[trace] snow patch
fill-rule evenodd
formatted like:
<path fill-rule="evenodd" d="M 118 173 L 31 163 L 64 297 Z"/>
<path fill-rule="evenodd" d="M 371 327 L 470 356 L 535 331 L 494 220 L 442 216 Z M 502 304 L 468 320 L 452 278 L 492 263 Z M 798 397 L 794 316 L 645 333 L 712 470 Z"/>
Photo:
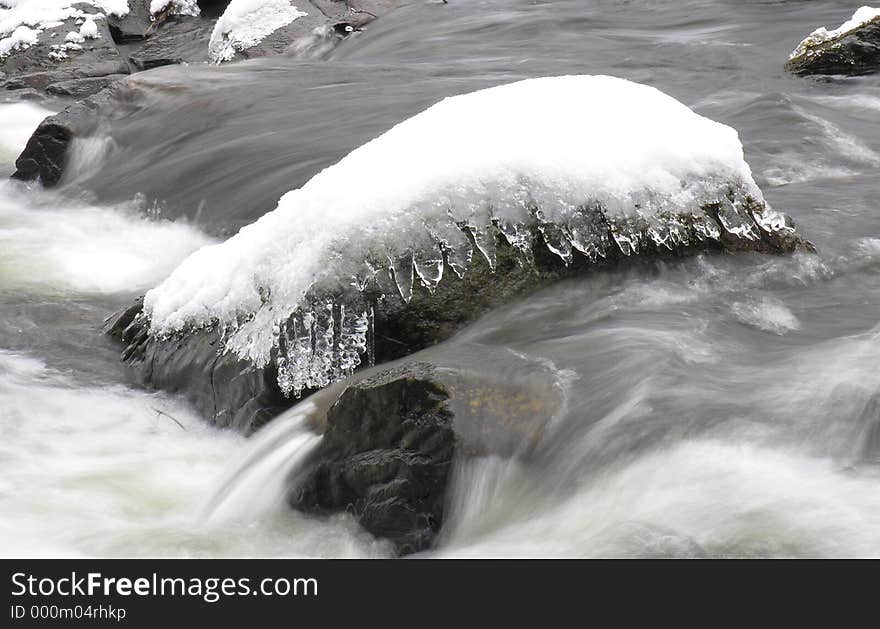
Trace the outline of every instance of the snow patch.
<path fill-rule="evenodd" d="M 231 60 L 237 52 L 245 50 L 258 44 L 269 35 L 299 18 L 308 15 L 301 11 L 288 0 L 232 0 L 224 13 L 215 25 L 209 44 L 210 58 L 216 63 Z"/>
<path fill-rule="evenodd" d="M 73 290 L 86 293 L 126 293 L 145 289 L 166 276 L 178 262 L 200 247 L 213 241 L 188 223 L 146 219 L 135 204 L 107 207 L 92 206 L 63 200 L 50 194 L 37 196 L 29 195 L 16 184 L 8 181 L 0 183 L 0 278 L 7 289 Z"/>
<path fill-rule="evenodd" d="M 84 39 L 95 39 L 99 37 L 98 28 L 93 18 L 91 16 L 86 18 L 80 27 L 79 34 Z"/>
<path fill-rule="evenodd" d="M 830 31 L 826 27 L 821 27 L 812 32 L 809 36 L 799 43 L 795 50 L 790 53 L 790 59 L 809 53 L 810 49 L 843 35 L 879 17 L 880 17 L 880 8 L 875 8 L 868 6 L 862 6 L 853 15 L 850 19 L 837 28 Z"/>
<path fill-rule="evenodd" d="M 22 25 L 17 27 L 9 36 L 0 40 L 0 57 L 3 57 L 18 49 L 23 49 L 36 44 L 38 40 L 39 31 L 30 28 Z"/>
<path fill-rule="evenodd" d="M 198 250 L 146 296 L 145 311 L 157 336 L 218 323 L 227 335 L 226 348 L 259 365 L 268 363 L 273 348 L 283 346 L 279 362 L 280 382 L 285 392 L 328 383 L 359 364 L 371 315 L 357 295 L 376 285 L 388 299 L 408 300 L 419 286 L 431 291 L 445 276 L 465 274 L 474 254 L 494 264 L 496 239 L 502 237 L 528 257 L 536 232 L 551 251 L 568 263 L 576 251 L 594 261 L 613 250 L 629 256 L 645 246 L 673 248 L 720 237 L 719 223 L 742 239 L 757 240 L 759 231 L 789 230 L 784 217 L 763 206 L 762 195 L 754 181 L 735 130 L 701 116 L 654 88 L 607 76 L 565 76 L 527 80 L 446 99 L 372 140 L 281 198 L 278 207 L 225 242 Z M 703 210 L 707 203 L 718 206 L 717 219 L 711 220 Z M 354 295 L 341 301 L 313 295 Z M 748 209 L 749 199 L 763 209 L 757 214 Z"/>

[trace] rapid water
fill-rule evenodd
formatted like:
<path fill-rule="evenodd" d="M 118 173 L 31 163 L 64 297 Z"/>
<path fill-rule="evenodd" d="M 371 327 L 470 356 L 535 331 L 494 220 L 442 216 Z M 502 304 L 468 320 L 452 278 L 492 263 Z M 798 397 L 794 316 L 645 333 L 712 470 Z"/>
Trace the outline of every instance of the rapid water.
<path fill-rule="evenodd" d="M 293 409 L 251 440 L 206 427 L 179 399 L 130 388 L 118 363 L 118 348 L 98 333 L 103 318 L 164 278 L 189 252 L 254 220 L 275 206 L 278 198 L 365 141 L 444 96 L 532 76 L 571 73 L 611 74 L 656 86 L 706 116 L 737 128 L 756 179 L 772 206 L 790 214 L 820 253 L 780 258 L 748 254 L 652 263 L 567 281 L 487 315 L 447 343 L 419 354 L 430 361 L 479 369 L 483 378 L 530 388 L 549 401 L 544 430 L 527 460 L 488 458 L 458 463 L 442 537 L 431 556 L 880 556 L 880 201 L 880 75 L 855 79 L 798 79 L 783 73 L 784 60 L 800 39 L 819 25 L 837 26 L 857 5 L 838 1 L 603 1 L 452 0 L 446 5 L 414 1 L 316 59 L 279 58 L 219 67 L 168 67 L 137 76 L 145 95 L 106 121 L 101 136 L 77 146 L 74 170 L 53 194 L 12 183 L 0 184 L 0 499 L 1 555 L 152 556 L 383 556 L 390 551 L 346 517 L 311 519 L 283 508 L 280 481 L 315 441 L 308 427 L 313 401 Z M 0 173 L 4 173 L 45 111 L 30 103 L 0 104 Z"/>

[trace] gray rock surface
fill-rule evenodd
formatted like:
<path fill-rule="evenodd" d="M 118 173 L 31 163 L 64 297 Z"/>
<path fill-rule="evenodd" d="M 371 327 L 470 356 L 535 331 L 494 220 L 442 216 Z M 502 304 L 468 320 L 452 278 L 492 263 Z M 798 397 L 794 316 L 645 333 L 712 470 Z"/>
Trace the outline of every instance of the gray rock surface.
<path fill-rule="evenodd" d="M 107 87 L 116 81 L 124 78 L 129 75 L 123 74 L 111 74 L 106 76 L 90 77 L 58 81 L 50 84 L 46 87 L 46 92 L 55 96 L 71 98 L 78 100 L 86 98 L 93 95 Z"/>

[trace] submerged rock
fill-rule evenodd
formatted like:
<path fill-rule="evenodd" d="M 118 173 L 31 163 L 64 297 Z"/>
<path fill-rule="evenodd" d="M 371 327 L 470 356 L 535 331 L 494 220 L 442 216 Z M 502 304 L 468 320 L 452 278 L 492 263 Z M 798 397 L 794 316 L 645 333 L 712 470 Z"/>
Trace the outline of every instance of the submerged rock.
<path fill-rule="evenodd" d="M 328 412 L 323 440 L 299 474 L 289 495 L 289 503 L 296 509 L 321 515 L 346 511 L 352 513 L 366 530 L 379 537 L 391 540 L 400 555 L 408 554 L 428 548 L 442 525 L 446 488 L 458 441 L 449 404 L 449 391 L 435 378 L 431 365 L 413 364 L 384 372 L 348 387 Z"/>
<path fill-rule="evenodd" d="M 832 32 L 822 28 L 818 29 L 800 43 L 792 53 L 786 65 L 790 72 L 801 75 L 861 75 L 880 71 L 880 9 L 864 7 L 858 10 L 851 20 Z"/>

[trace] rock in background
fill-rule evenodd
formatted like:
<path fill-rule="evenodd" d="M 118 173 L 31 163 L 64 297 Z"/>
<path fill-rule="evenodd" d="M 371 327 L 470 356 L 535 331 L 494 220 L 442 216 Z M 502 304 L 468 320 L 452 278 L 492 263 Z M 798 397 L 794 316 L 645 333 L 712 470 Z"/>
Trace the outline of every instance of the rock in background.
<path fill-rule="evenodd" d="M 98 10 L 88 4 L 74 5 L 88 16 L 87 20 L 97 26 L 97 35 L 93 37 L 72 37 L 73 41 L 68 41 L 69 33 L 79 33 L 85 22 L 83 18 L 75 17 L 65 20 L 62 25 L 46 29 L 39 34 L 37 43 L 28 47 L 16 49 L 0 61 L 0 67 L 7 77 L 3 86 L 8 90 L 29 89 L 77 98 L 88 96 L 97 92 L 111 82 L 129 73 L 128 65 L 119 52 L 111 35 L 107 20 L 102 17 L 91 17 L 99 14 Z"/>
<path fill-rule="evenodd" d="M 802 75 L 862 75 L 880 71 L 880 15 L 853 29 L 826 40 L 819 38 L 813 43 L 809 37 L 801 44 L 786 64 L 786 69 L 795 74 Z"/>
<path fill-rule="evenodd" d="M 40 125 L 20 157 L 14 177 L 27 181 L 38 180 L 47 188 L 58 184 L 64 172 L 70 145 L 74 137 L 84 137 L 95 130 L 103 105 L 115 99 L 117 105 L 127 90 L 137 90 L 136 85 L 119 81 L 131 74 L 173 64 L 210 62 L 209 43 L 217 21 L 229 4 L 229 0 L 199 0 L 199 15 L 177 12 L 172 8 L 150 15 L 150 0 L 129 0 L 129 13 L 124 16 L 99 16 L 99 10 L 88 4 L 73 5 L 82 13 L 89 15 L 97 28 L 96 36 L 77 42 L 67 42 L 68 33 L 80 31 L 83 17 L 72 17 L 59 26 L 43 30 L 36 44 L 13 50 L 0 60 L 0 86 L 19 98 L 38 97 L 42 94 L 79 101 Z M 304 53 L 313 46 L 315 38 L 337 42 L 397 5 L 400 0 L 290 0 L 306 15 L 279 29 L 251 48 L 236 53 L 233 60 L 274 55 L 291 51 Z"/>

